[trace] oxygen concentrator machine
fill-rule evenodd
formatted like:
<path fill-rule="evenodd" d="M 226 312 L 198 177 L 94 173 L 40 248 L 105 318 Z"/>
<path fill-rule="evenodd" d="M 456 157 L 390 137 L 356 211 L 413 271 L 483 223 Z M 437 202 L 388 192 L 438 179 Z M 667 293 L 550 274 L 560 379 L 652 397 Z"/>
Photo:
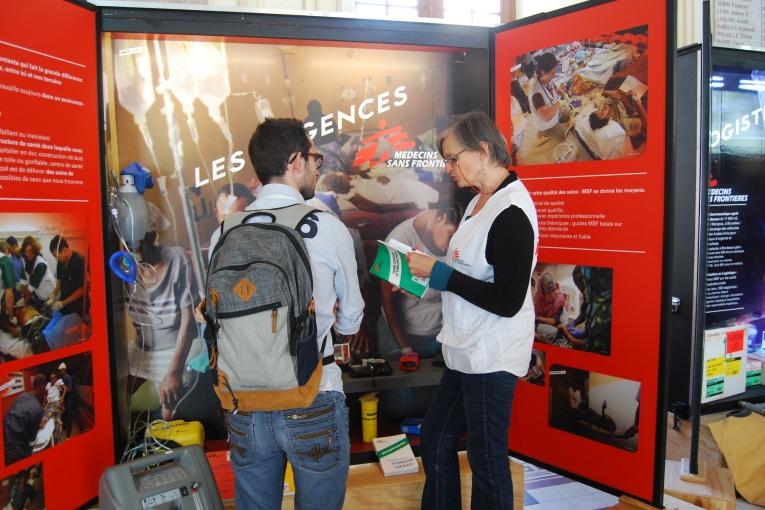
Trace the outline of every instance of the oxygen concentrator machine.
<path fill-rule="evenodd" d="M 204 451 L 199 445 L 178 448 L 166 453 L 157 454 L 114 466 L 104 471 L 99 484 L 99 507 L 103 510 L 223 510 L 223 505 Z"/>

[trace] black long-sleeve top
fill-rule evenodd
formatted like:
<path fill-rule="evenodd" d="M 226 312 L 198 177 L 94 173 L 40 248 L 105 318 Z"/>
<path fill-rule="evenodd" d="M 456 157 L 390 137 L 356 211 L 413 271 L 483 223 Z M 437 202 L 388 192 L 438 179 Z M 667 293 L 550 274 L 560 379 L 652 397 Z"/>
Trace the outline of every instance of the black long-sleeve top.
<path fill-rule="evenodd" d="M 518 206 L 511 205 L 497 216 L 489 230 L 485 252 L 486 261 L 494 267 L 494 282 L 485 282 L 469 276 L 441 262 L 437 262 L 433 269 L 430 280 L 430 286 L 435 289 L 453 292 L 474 305 L 503 317 L 513 317 L 521 308 L 528 291 L 534 253 L 534 232 L 528 217 Z M 517 180 L 517 175 L 511 171 L 509 176 L 502 182 L 497 191 Z"/>

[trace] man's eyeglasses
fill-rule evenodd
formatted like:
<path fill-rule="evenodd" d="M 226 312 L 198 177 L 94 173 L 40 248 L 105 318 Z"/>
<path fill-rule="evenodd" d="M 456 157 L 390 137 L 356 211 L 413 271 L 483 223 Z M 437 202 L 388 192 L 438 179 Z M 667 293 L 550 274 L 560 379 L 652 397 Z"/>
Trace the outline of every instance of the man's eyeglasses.
<path fill-rule="evenodd" d="M 323 163 L 323 154 L 319 153 L 309 152 L 297 152 L 288 162 L 289 165 L 294 162 L 298 156 L 298 155 L 302 155 L 304 159 L 308 160 L 308 157 L 312 157 L 315 161 L 316 169 L 320 169 Z"/>
<path fill-rule="evenodd" d="M 464 148 L 454 155 L 449 157 L 444 157 L 443 160 L 445 164 L 458 164 L 458 158 L 461 154 L 467 150 L 469 149 L 465 148 Z"/>

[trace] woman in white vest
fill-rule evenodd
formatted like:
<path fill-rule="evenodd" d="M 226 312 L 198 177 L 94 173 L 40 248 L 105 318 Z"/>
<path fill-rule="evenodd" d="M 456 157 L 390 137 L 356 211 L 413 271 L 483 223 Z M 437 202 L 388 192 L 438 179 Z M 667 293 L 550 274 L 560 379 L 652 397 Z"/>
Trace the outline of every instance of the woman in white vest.
<path fill-rule="evenodd" d="M 430 288 L 442 291 L 443 327 L 437 338 L 441 342 L 446 367 L 422 428 L 421 452 L 426 475 L 421 508 L 444 510 L 460 508 L 460 488 L 457 449 L 459 438 L 468 431 L 468 456 L 473 474 L 472 509 L 513 509 L 513 492 L 507 452 L 511 407 L 517 378 L 526 375 L 532 350 L 535 319 L 530 282 L 531 272 L 536 262 L 538 231 L 535 209 L 529 194 L 514 172 L 507 170 L 510 160 L 505 139 L 490 118 L 483 113 L 469 113 L 459 118 L 448 128 L 438 144 L 447 171 L 459 187 L 471 187 L 477 192 L 450 243 L 444 263 L 430 256 L 412 252 L 406 257 L 414 275 L 430 278 Z"/>
<path fill-rule="evenodd" d="M 56 286 L 56 280 L 46 261 L 41 254 L 42 246 L 38 239 L 32 236 L 26 236 L 22 242 L 21 251 L 24 261 L 25 279 L 22 283 L 23 296 L 26 303 L 33 306 L 39 310 L 41 310 L 52 295 Z"/>
<path fill-rule="evenodd" d="M 536 60 L 536 69 L 535 76 L 528 81 L 528 98 L 533 120 L 538 133 L 547 136 L 556 136 L 555 131 L 560 130 L 559 124 L 568 121 L 568 112 L 562 105 L 558 91 L 553 82 L 558 63 L 556 57 L 551 53 L 547 52 L 539 56 Z M 556 137 L 560 138 L 564 137 L 565 131 L 561 131 Z"/>

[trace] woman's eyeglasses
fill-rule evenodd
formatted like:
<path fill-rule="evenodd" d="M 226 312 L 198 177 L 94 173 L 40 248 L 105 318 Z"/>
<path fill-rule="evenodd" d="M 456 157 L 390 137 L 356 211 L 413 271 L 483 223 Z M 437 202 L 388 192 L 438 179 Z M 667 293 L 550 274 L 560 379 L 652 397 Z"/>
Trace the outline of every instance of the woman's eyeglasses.
<path fill-rule="evenodd" d="M 465 148 L 464 148 L 454 155 L 449 157 L 444 157 L 443 160 L 445 164 L 458 164 L 458 158 L 461 154 L 467 150 L 469 149 Z"/>

